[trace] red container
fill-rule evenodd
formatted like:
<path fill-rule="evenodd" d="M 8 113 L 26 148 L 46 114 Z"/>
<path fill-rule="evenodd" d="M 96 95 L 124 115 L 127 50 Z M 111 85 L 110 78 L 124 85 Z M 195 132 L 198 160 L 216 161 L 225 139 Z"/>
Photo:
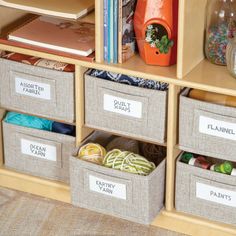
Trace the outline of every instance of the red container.
<path fill-rule="evenodd" d="M 138 0 L 135 12 L 134 19 L 134 28 L 136 36 L 139 52 L 142 58 L 147 64 L 163 66 L 168 66 L 176 64 L 177 58 L 177 42 L 178 20 L 178 0 Z M 151 24 L 155 31 L 155 38 L 161 40 L 161 44 L 158 49 L 155 44 L 152 48 L 150 42 L 146 42 L 147 31 Z"/>

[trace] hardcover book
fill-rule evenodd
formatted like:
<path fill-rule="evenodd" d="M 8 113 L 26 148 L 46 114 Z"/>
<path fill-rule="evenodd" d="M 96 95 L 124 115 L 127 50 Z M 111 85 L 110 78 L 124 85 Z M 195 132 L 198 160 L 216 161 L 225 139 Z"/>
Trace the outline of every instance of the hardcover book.
<path fill-rule="evenodd" d="M 42 16 L 35 19 L 12 32 L 8 35 L 8 39 L 10 40 L 48 49 L 60 51 L 64 53 L 68 53 L 83 56 L 87 56 L 91 54 L 95 49 L 95 26 L 93 23 L 89 23 L 80 21 L 69 21 L 61 19 L 54 18 Z"/>
<path fill-rule="evenodd" d="M 104 61 L 108 62 L 108 1 L 110 0 L 104 0 Z"/>
<path fill-rule="evenodd" d="M 136 4 L 136 0 L 119 0 L 119 36 L 118 51 L 119 63 L 122 63 L 126 61 L 135 54 L 135 36 L 134 32 L 133 21 Z"/>
<path fill-rule="evenodd" d="M 0 5 L 27 11 L 37 13 L 41 15 L 42 14 L 48 15 L 65 18 L 76 19 L 77 19 L 85 15 L 89 12 L 94 9 L 94 0 L 69 0 L 65 1 L 61 0 L 0 0 Z"/>

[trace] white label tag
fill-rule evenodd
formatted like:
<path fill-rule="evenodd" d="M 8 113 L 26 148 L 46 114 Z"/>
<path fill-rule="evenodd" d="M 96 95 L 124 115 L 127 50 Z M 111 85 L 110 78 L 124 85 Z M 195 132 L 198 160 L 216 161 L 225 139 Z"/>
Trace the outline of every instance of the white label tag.
<path fill-rule="evenodd" d="M 52 161 L 56 161 L 57 159 L 57 151 L 55 146 L 48 145 L 39 143 L 38 142 L 30 141 L 25 139 L 21 139 L 21 152 L 24 154 L 39 158 L 40 158 Z"/>
<path fill-rule="evenodd" d="M 51 100 L 51 87 L 49 84 L 41 83 L 29 80 L 24 79 L 17 77 L 15 77 L 15 89 L 16 93 L 24 95 L 33 97 L 47 100 Z"/>
<path fill-rule="evenodd" d="M 140 102 L 135 101 L 121 98 L 106 94 L 104 94 L 104 110 L 114 112 L 120 114 L 137 118 L 142 118 L 142 103 Z"/>
<path fill-rule="evenodd" d="M 201 199 L 206 200 L 217 203 L 225 205 L 232 207 L 236 207 L 236 192 L 208 185 L 196 182 L 196 197 Z"/>
<path fill-rule="evenodd" d="M 214 119 L 203 116 L 200 116 L 199 121 L 199 132 L 202 133 L 218 137 L 232 140 L 236 140 L 236 124 L 234 123 L 227 122 Z"/>
<path fill-rule="evenodd" d="M 126 185 L 105 180 L 91 175 L 89 175 L 89 186 L 90 190 L 106 195 L 121 199 L 126 200 Z"/>

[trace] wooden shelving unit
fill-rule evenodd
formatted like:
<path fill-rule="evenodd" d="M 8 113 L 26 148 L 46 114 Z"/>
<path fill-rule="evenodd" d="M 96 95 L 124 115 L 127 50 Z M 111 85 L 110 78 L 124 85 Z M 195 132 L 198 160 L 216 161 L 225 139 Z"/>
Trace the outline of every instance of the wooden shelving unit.
<path fill-rule="evenodd" d="M 230 76 L 225 67 L 215 66 L 206 61 L 203 54 L 204 26 L 205 8 L 207 0 L 179 0 L 179 30 L 178 53 L 178 62 L 176 66 L 166 68 L 146 65 L 137 55 L 125 63 L 116 65 L 108 64 L 103 62 L 103 38 L 102 25 L 103 21 L 102 16 L 102 0 L 95 0 L 95 16 L 93 12 L 85 18 L 96 23 L 96 62 L 92 63 L 35 51 L 6 45 L 0 43 L 0 50 L 6 50 L 70 63 L 76 65 L 76 70 L 75 74 L 76 80 L 76 124 L 77 134 L 76 141 L 77 145 L 89 134 L 94 130 L 84 125 L 84 90 L 83 73 L 88 68 L 93 68 L 142 77 L 145 78 L 169 83 L 168 102 L 168 118 L 167 143 L 166 141 L 167 151 L 166 186 L 166 203 L 165 208 L 159 216 L 154 221 L 152 225 L 157 226 L 192 235 L 236 235 L 236 227 L 231 226 L 214 222 L 177 212 L 174 207 L 175 187 L 175 161 L 181 150 L 178 147 L 178 101 L 179 93 L 182 87 L 196 88 L 219 93 L 236 96 L 236 80 Z M 69 186 L 62 184 L 58 182 L 54 182 L 18 173 L 4 168 L 2 146 L 0 145 L 0 176 L 0 185 L 19 190 L 66 202 L 70 202 Z M 21 11 L 4 8 L 0 8 L 0 28 L 3 28 L 24 15 Z M 46 2 L 51 1 L 37 1 L 47 8 Z M 17 0 L 18 4 L 24 4 L 29 1 Z M 61 3 L 71 7 L 68 1 L 60 1 Z M 2 119 L 5 112 L 3 108 L 0 113 Z"/>

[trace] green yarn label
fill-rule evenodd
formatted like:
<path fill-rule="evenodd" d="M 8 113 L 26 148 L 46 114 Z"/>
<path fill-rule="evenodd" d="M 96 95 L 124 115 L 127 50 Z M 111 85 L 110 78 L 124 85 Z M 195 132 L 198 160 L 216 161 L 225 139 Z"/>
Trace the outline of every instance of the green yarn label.
<path fill-rule="evenodd" d="M 220 204 L 232 207 L 236 207 L 236 192 L 221 188 L 215 187 L 214 186 L 201 183 L 197 182 L 196 185 L 196 196 L 197 198 L 209 201 Z"/>
<path fill-rule="evenodd" d="M 92 191 L 106 195 L 120 199 L 126 200 L 126 185 L 110 181 L 100 178 L 96 177 L 92 175 L 89 175 L 89 187 L 91 191 Z"/>
<path fill-rule="evenodd" d="M 49 84 L 36 82 L 34 81 L 24 79 L 19 77 L 15 77 L 15 92 L 19 94 L 36 98 L 47 100 L 51 100 L 51 87 Z"/>
<path fill-rule="evenodd" d="M 142 104 L 141 102 L 132 100 L 126 99 L 119 97 L 113 96 L 108 94 L 104 94 L 104 110 L 116 113 L 123 115 L 141 119 L 142 117 Z"/>

